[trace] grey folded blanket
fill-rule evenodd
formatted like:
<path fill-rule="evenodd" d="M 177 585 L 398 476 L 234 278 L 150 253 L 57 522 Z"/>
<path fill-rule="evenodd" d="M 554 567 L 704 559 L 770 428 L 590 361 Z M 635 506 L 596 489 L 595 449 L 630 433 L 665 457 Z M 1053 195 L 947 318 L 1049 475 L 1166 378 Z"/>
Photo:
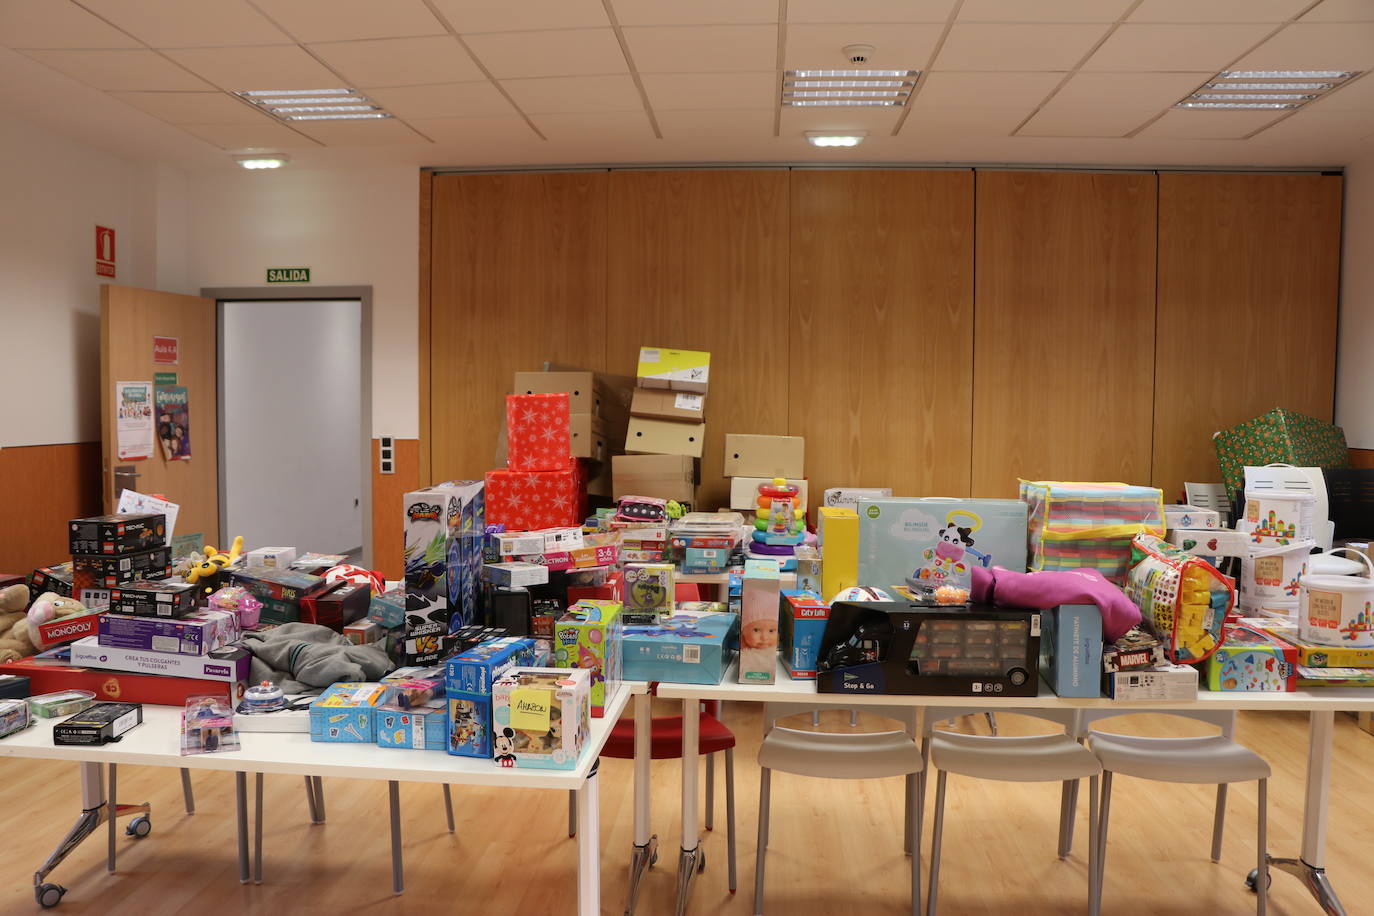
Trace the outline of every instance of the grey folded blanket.
<path fill-rule="evenodd" d="M 241 645 L 251 654 L 250 671 L 252 683 L 270 680 L 288 694 L 313 694 L 334 683 L 344 681 L 375 681 L 395 667 L 379 643 L 356 645 L 340 634 L 326 627 L 308 623 L 287 623 L 262 632 L 251 631 L 244 636 Z"/>

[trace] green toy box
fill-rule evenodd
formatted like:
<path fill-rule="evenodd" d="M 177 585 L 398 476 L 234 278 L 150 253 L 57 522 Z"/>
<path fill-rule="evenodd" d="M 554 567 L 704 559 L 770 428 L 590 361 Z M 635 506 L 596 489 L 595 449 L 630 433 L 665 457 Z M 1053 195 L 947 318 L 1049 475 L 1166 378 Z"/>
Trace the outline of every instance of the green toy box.
<path fill-rule="evenodd" d="M 1303 467 L 1350 468 L 1348 445 L 1341 427 L 1293 411 L 1277 408 L 1215 435 L 1214 441 L 1223 480 L 1229 494 L 1244 487 L 1244 468 L 1280 463 Z"/>
<path fill-rule="evenodd" d="M 619 602 L 600 599 L 582 599 L 572 606 L 554 625 L 554 667 L 587 669 L 591 672 L 590 689 L 591 716 L 603 717 L 607 696 L 613 692 L 621 677 L 622 607 Z"/>

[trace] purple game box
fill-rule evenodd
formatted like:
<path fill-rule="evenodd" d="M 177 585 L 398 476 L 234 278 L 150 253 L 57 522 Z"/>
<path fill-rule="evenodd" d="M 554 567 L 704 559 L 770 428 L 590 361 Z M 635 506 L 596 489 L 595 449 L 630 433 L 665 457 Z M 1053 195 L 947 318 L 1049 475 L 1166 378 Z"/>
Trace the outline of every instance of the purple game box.
<path fill-rule="evenodd" d="M 232 612 L 206 609 L 181 619 L 138 617 L 108 613 L 100 616 L 98 639 L 100 646 L 172 653 L 184 655 L 204 655 L 239 638 L 240 634 L 237 616 Z"/>

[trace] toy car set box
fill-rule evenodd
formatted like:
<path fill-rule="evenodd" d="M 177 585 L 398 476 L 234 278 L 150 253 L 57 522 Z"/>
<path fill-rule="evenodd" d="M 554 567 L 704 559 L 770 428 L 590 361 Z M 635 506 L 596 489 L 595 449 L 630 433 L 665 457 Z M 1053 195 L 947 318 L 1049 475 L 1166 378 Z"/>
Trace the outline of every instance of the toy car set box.
<path fill-rule="evenodd" d="M 166 544 L 166 516 L 161 513 L 141 514 L 116 514 L 71 520 L 68 524 L 69 553 L 73 555 L 101 555 L 112 556 L 142 551 Z"/>

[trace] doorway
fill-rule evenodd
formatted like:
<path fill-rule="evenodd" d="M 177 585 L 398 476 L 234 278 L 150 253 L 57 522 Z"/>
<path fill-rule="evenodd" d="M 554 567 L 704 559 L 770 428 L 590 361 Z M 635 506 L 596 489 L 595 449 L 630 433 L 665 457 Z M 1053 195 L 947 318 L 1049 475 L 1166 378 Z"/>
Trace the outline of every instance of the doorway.
<path fill-rule="evenodd" d="M 221 541 L 227 543 L 240 534 L 250 547 L 291 546 L 302 552 L 348 554 L 355 563 L 371 564 L 370 291 L 296 288 L 289 290 L 206 290 L 218 299 Z"/>

